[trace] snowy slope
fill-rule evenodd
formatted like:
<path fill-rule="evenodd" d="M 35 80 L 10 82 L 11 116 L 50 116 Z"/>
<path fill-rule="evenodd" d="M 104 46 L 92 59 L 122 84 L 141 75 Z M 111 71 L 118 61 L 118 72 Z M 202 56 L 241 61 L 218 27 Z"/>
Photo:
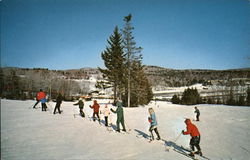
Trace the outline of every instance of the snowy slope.
<path fill-rule="evenodd" d="M 89 118 L 82 119 L 80 116 L 73 117 L 73 114 L 78 113 L 78 106 L 73 106 L 74 102 L 63 102 L 61 109 L 63 109 L 63 114 L 52 115 L 52 109 L 56 103 L 49 102 L 50 111 L 46 112 L 41 112 L 41 108 L 37 109 L 28 109 L 36 101 L 1 100 L 1 159 L 5 160 L 14 159 L 12 160 L 32 159 L 36 160 L 55 159 L 68 159 L 72 160 L 79 159 L 83 160 L 94 159 L 122 159 L 135 160 L 139 159 L 144 160 L 154 159 L 177 160 L 191 159 L 171 150 L 167 153 L 163 142 L 158 142 L 148 143 L 148 140 L 140 135 L 149 135 L 148 130 L 149 125 L 147 121 L 149 107 L 154 107 L 158 122 L 158 127 L 161 137 L 167 141 L 165 144 L 169 147 L 184 128 L 185 130 L 184 118 L 188 117 L 192 119 L 195 117 L 193 106 L 187 106 L 175 105 L 165 102 L 153 102 L 147 106 L 135 108 L 125 108 L 125 119 L 127 127 L 131 129 L 130 134 L 112 132 L 108 132 L 104 126 L 100 126 L 97 122 L 90 121 Z M 201 147 L 204 154 L 212 160 L 242 160 L 250 159 L 250 108 L 244 107 L 234 107 L 219 105 L 197 105 L 201 112 L 201 122 L 194 122 L 198 127 L 201 133 Z M 182 145 L 188 148 L 189 136 L 181 136 L 172 147 L 177 147 Z M 92 110 L 87 106 L 93 102 L 85 102 L 85 111 L 88 115 L 92 115 Z M 112 121 L 115 125 L 116 115 L 112 114 Z M 100 101 L 102 109 L 104 107 L 103 102 Z"/>

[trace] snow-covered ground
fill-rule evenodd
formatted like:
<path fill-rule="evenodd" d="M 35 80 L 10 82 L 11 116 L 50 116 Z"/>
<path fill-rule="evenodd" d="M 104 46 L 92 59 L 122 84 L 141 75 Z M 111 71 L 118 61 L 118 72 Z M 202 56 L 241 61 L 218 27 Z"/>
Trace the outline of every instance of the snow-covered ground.
<path fill-rule="evenodd" d="M 102 123 L 102 127 L 96 122 L 90 121 L 88 117 L 84 119 L 79 116 L 74 117 L 73 114 L 78 113 L 78 106 L 73 106 L 74 102 L 63 102 L 61 107 L 63 114 L 52 115 L 52 108 L 56 104 L 50 101 L 48 106 L 51 111 L 41 112 L 41 108 L 37 109 L 28 109 L 36 102 L 31 100 L 26 101 L 8 100 L 1 100 L 1 160 L 57 160 L 61 159 L 70 160 L 108 159 L 115 160 L 119 159 L 138 160 L 155 160 L 159 159 L 170 160 L 184 160 L 189 158 L 172 150 L 166 152 L 164 147 L 178 148 L 178 146 L 183 146 L 188 147 L 190 137 L 182 135 L 176 142 L 176 144 L 173 143 L 183 129 L 185 129 L 184 118 L 188 118 L 195 119 L 194 106 L 186 106 L 176 105 L 166 102 L 153 102 L 144 107 L 132 108 L 124 108 L 127 129 L 132 129 L 129 133 L 108 132 Z M 250 107 L 236 107 L 220 105 L 197 105 L 201 113 L 200 122 L 193 122 L 199 128 L 201 135 L 201 147 L 204 155 L 208 157 L 212 160 L 245 160 L 250 159 Z M 147 120 L 149 107 L 154 107 L 158 122 L 158 130 L 165 143 L 161 142 L 155 142 L 149 143 L 142 135 L 149 135 L 148 130 L 149 124 Z M 92 111 L 88 106 L 93 102 L 85 102 L 85 111 L 88 115 L 92 115 Z M 116 120 L 116 115 L 112 114 L 111 117 L 114 125 Z M 104 106 L 104 100 L 100 101 L 102 109 Z"/>

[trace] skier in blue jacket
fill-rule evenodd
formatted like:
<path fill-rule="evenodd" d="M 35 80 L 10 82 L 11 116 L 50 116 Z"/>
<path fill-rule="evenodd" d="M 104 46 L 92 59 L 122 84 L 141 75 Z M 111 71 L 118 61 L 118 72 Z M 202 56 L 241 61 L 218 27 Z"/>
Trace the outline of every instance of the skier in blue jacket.
<path fill-rule="evenodd" d="M 149 118 L 148 116 L 148 121 L 150 122 L 150 126 L 149 130 L 151 134 L 151 141 L 154 140 L 153 130 L 154 130 L 157 136 L 157 138 L 155 139 L 159 140 L 161 139 L 159 133 L 157 129 L 157 122 L 155 113 L 153 109 L 154 108 L 150 108 L 148 109 L 150 116 Z"/>

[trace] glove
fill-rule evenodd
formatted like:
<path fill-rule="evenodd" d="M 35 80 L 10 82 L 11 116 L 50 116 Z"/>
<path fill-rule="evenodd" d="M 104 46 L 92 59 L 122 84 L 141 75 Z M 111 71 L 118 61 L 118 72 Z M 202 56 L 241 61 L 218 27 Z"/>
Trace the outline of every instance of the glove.
<path fill-rule="evenodd" d="M 152 121 L 152 120 L 149 116 L 148 119 L 149 123 L 153 122 Z"/>

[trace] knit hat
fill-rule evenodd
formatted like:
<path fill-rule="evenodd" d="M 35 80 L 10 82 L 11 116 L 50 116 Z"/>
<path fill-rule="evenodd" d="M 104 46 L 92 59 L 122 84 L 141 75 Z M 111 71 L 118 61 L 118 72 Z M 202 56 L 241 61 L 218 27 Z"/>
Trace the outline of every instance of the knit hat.
<path fill-rule="evenodd" d="M 186 119 L 185 122 L 187 124 L 191 123 L 191 120 L 190 119 Z"/>
<path fill-rule="evenodd" d="M 115 104 L 119 107 L 122 106 L 122 102 L 119 101 Z"/>

